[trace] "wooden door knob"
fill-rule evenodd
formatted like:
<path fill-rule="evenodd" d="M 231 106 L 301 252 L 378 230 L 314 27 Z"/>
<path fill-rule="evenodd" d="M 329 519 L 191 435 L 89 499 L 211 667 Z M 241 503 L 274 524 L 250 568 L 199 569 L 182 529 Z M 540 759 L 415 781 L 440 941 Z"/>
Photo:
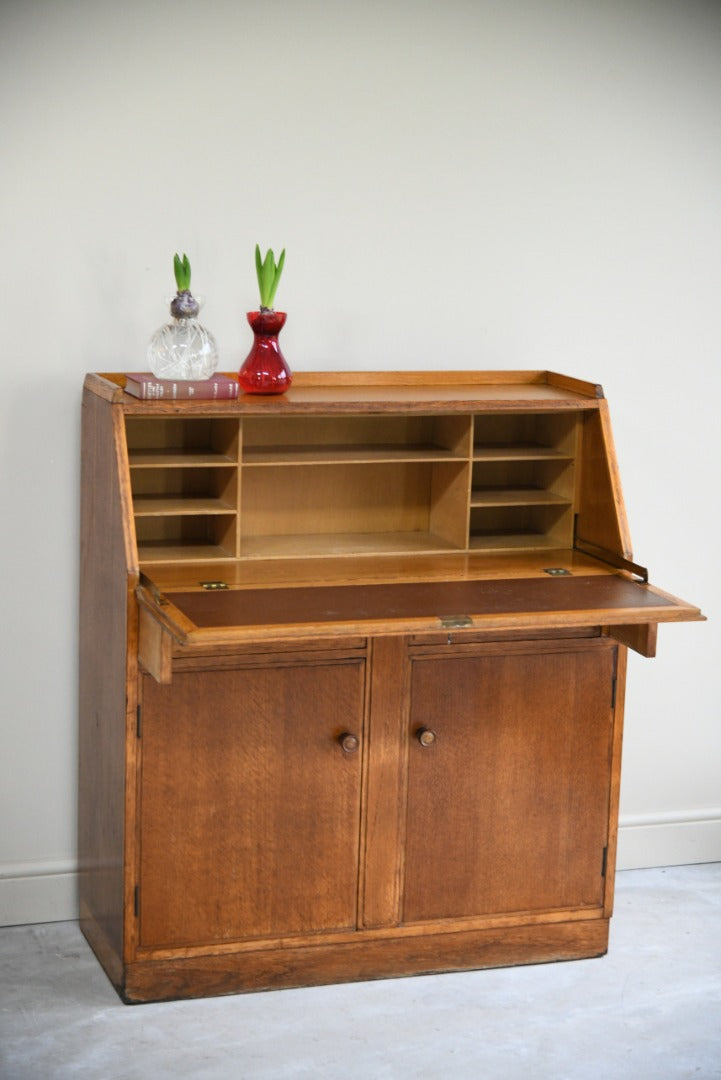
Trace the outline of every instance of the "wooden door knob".
<path fill-rule="evenodd" d="M 358 737 L 352 733 L 344 732 L 338 738 L 339 743 L 344 752 L 350 754 L 354 753 L 359 749 L 360 741 Z"/>
<path fill-rule="evenodd" d="M 436 733 L 431 729 L 425 727 L 421 727 L 416 732 L 416 736 L 422 747 L 427 748 L 434 744 L 436 740 Z"/>

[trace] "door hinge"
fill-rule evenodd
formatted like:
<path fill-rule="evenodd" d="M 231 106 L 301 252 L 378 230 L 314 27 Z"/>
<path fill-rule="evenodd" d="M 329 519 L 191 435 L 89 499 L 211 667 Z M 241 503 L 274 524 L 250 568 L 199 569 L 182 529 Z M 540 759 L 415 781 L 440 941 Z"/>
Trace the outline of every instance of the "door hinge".
<path fill-rule="evenodd" d="M 602 860 L 601 877 L 606 878 L 607 868 L 608 849 L 606 845 L 603 849 Z"/>
<path fill-rule="evenodd" d="M 140 738 L 142 734 L 142 707 L 139 703 L 136 708 L 136 737 Z"/>
<path fill-rule="evenodd" d="M 617 688 L 617 676 L 615 673 L 612 678 L 611 693 L 611 709 L 615 709 L 616 704 Z"/>
<path fill-rule="evenodd" d="M 134 888 L 134 916 L 137 918 L 139 914 L 139 885 L 136 884 Z"/>

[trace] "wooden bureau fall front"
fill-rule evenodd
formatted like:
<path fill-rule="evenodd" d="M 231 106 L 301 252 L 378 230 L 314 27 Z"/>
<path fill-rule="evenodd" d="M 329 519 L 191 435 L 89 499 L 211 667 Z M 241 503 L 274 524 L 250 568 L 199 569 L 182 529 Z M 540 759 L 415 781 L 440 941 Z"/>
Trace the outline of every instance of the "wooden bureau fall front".
<path fill-rule="evenodd" d="M 142 402 L 124 393 L 123 375 L 88 375 L 83 400 L 80 692 L 80 919 L 85 935 L 124 1001 L 137 1002 L 594 956 L 605 953 L 613 898 L 626 649 L 653 656 L 658 623 L 701 619 L 699 609 L 654 587 L 632 557 L 605 399 L 597 385 L 547 372 L 297 374 L 287 394 L 227 401 Z"/>

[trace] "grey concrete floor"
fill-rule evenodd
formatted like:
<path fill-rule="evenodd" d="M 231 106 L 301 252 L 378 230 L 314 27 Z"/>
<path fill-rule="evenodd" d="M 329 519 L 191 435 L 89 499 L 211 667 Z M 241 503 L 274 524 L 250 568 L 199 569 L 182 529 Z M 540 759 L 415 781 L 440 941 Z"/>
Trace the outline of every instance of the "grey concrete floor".
<path fill-rule="evenodd" d="M 617 895 L 608 956 L 595 960 L 129 1007 L 121 1004 L 74 922 L 0 928 L 0 1077 L 4 1080 L 54 1080 L 66 1077 L 117 1080 L 180 1078 L 261 1080 L 407 1080 L 667 1080 L 721 1077 L 721 863 L 619 873 Z"/>

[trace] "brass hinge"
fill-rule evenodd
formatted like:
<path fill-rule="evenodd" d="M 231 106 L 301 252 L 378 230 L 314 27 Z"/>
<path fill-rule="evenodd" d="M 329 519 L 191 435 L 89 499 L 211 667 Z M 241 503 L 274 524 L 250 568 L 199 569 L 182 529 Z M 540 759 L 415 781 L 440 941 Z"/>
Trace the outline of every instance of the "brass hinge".
<path fill-rule="evenodd" d="M 212 591 L 227 590 L 229 587 L 226 582 L 219 580 L 213 580 L 209 581 L 201 581 L 200 584 L 203 589 L 207 591 Z"/>

